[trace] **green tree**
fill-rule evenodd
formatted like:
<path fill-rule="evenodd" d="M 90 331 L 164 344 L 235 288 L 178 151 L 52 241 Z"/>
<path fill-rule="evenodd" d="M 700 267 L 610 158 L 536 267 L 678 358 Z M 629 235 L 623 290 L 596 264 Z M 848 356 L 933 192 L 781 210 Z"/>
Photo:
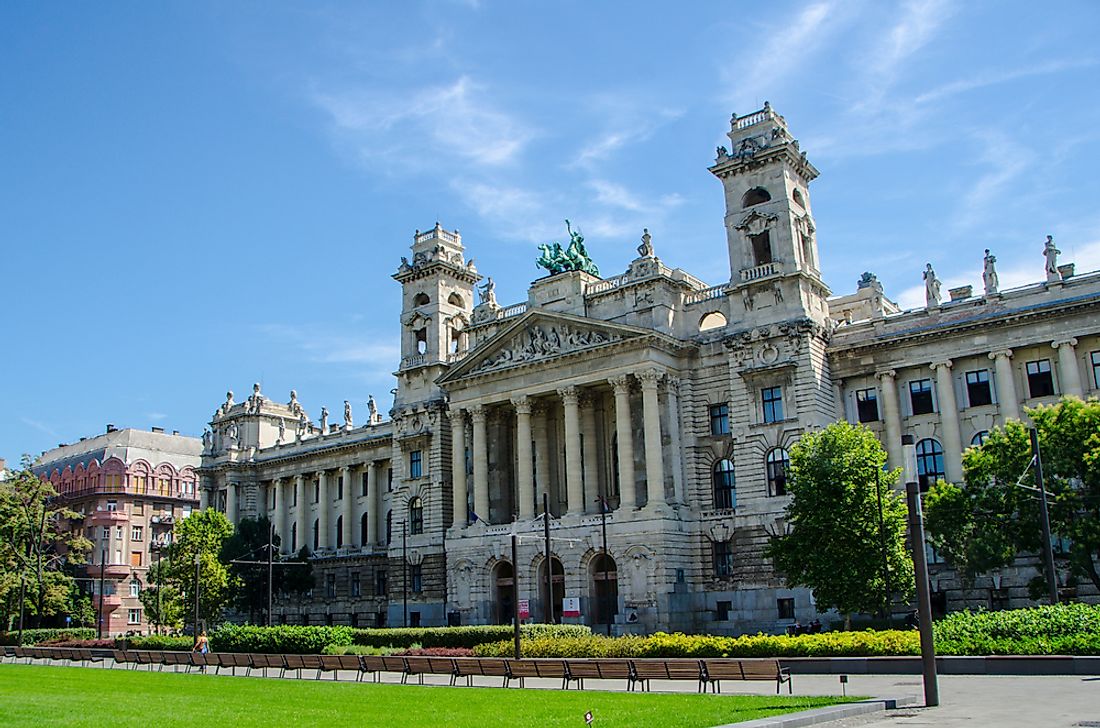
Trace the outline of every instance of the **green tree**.
<path fill-rule="evenodd" d="M 23 456 L 21 469 L 0 483 L 0 568 L 7 570 L 7 577 L 0 579 L 8 593 L 6 601 L 10 603 L 11 590 L 16 587 L 27 595 L 24 612 L 35 617 L 35 624 L 41 626 L 45 617 L 63 614 L 70 601 L 68 597 L 73 581 L 67 570 L 74 565 L 83 564 L 92 544 L 83 535 L 79 525 L 72 525 L 83 517 L 58 502 L 52 484 L 33 473 L 30 456 Z"/>
<path fill-rule="evenodd" d="M 980 574 L 1011 564 L 1019 553 L 1037 553 L 1042 546 L 1039 505 L 1034 486 L 1031 445 L 1027 426 L 1014 420 L 992 431 L 982 446 L 968 449 L 963 456 L 965 488 L 942 483 L 932 488 L 927 501 L 927 520 L 930 542 L 970 581 Z M 1038 432 L 1049 503 L 1052 535 L 1069 541 L 1068 552 L 1058 557 L 1074 577 L 1087 579 L 1100 589 L 1097 561 L 1100 556 L 1100 400 L 1068 397 L 1054 405 L 1025 410 Z"/>
<path fill-rule="evenodd" d="M 226 541 L 222 553 L 222 562 L 227 563 L 239 586 L 235 594 L 234 606 L 241 611 L 249 613 L 249 622 L 257 622 L 257 615 L 264 615 L 267 610 L 268 583 L 267 552 L 270 535 L 270 521 L 265 517 L 258 519 L 244 519 L 239 522 L 233 536 Z M 313 588 L 312 569 L 308 558 L 297 558 L 281 561 L 278 556 L 278 548 L 282 542 L 277 533 L 274 537 L 274 558 L 277 565 L 272 568 L 272 593 L 301 592 Z"/>
<path fill-rule="evenodd" d="M 224 515 L 213 508 L 194 512 L 176 525 L 174 544 L 169 547 L 168 558 L 162 561 L 166 586 L 170 586 L 178 592 L 183 604 L 188 611 L 185 619 L 190 620 L 194 615 L 195 598 L 196 561 L 198 562 L 199 588 L 199 617 L 208 626 L 217 625 L 222 619 L 224 610 L 230 603 L 237 585 L 236 579 L 219 557 L 226 541 L 233 533 L 234 527 Z"/>
<path fill-rule="evenodd" d="M 159 632 L 161 628 L 176 630 L 183 626 L 187 612 L 180 591 L 168 581 L 167 560 L 152 563 L 148 571 L 146 579 L 147 585 L 141 592 L 139 596 L 149 622 L 155 626 Z"/>
<path fill-rule="evenodd" d="M 785 512 L 790 533 L 774 537 L 766 550 L 789 586 L 811 588 L 819 609 L 834 608 L 847 618 L 854 613 L 871 613 L 884 606 L 885 584 L 883 574 L 884 555 L 894 598 L 907 599 L 913 587 L 913 565 L 905 543 L 907 509 L 903 497 L 892 489 L 901 471 L 883 472 L 888 457 L 872 431 L 863 426 L 839 421 L 819 431 L 805 434 L 791 450 L 791 475 L 786 483 L 792 498 Z M 882 497 L 881 528 L 875 474 L 879 474 Z"/>

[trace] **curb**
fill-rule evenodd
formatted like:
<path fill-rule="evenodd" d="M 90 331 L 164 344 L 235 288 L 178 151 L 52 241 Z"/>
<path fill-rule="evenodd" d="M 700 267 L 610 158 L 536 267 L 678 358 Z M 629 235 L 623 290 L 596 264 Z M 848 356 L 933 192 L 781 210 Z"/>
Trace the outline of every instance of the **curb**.
<path fill-rule="evenodd" d="M 822 724 L 847 718 L 892 710 L 917 703 L 915 696 L 903 696 L 896 698 L 875 698 L 859 702 L 813 709 L 785 715 L 758 719 L 732 724 L 724 724 L 713 728 L 797 728 Z"/>

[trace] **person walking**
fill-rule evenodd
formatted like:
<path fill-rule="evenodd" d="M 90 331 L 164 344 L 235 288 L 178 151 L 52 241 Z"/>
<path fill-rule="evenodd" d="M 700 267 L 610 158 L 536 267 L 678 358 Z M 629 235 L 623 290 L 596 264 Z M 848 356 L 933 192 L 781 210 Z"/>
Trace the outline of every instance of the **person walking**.
<path fill-rule="evenodd" d="M 204 656 L 210 652 L 208 638 L 204 629 L 197 637 L 192 652 L 204 655 Z M 200 672 L 205 673 L 206 669 L 205 659 L 204 657 L 202 663 L 200 666 Z"/>

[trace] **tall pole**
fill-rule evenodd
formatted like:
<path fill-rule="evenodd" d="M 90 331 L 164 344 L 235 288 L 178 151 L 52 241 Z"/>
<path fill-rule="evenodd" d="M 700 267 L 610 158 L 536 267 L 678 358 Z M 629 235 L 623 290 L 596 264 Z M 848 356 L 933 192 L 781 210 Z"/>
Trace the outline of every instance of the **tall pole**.
<path fill-rule="evenodd" d="M 891 591 L 890 587 L 889 568 L 884 523 L 884 517 L 883 498 L 881 484 L 881 467 L 875 466 L 875 481 L 878 504 L 880 547 L 882 559 L 882 572 L 884 584 L 884 595 L 883 618 L 888 621 L 890 617 L 890 597 Z"/>
<path fill-rule="evenodd" d="M 196 551 L 195 558 L 195 583 L 194 585 L 195 599 L 194 623 L 195 627 L 194 634 L 197 641 L 200 634 L 199 626 L 200 618 L 200 553 Z"/>
<path fill-rule="evenodd" d="M 163 578 L 160 567 L 162 557 L 162 553 L 158 548 L 156 566 L 157 582 L 157 634 L 160 634 L 163 620 L 162 594 L 161 582 Z"/>
<path fill-rule="evenodd" d="M 546 569 L 546 590 L 547 598 L 544 607 L 544 614 L 545 624 L 555 624 L 553 605 L 554 600 L 553 591 L 551 552 L 549 501 L 548 493 L 544 492 L 543 497 L 544 515 L 544 558 Z"/>
<path fill-rule="evenodd" d="M 403 569 L 403 625 L 408 628 L 408 570 L 407 547 L 407 521 L 402 521 L 402 547 Z"/>
<path fill-rule="evenodd" d="M 97 620 L 97 639 L 102 639 L 104 616 L 105 580 L 105 572 L 106 550 L 101 550 L 99 585 L 99 596 Z"/>
<path fill-rule="evenodd" d="M 1058 604 L 1058 595 L 1048 508 L 1047 496 L 1044 482 L 1037 428 L 1030 428 L 1030 438 L 1034 457 L 1036 485 L 1040 492 L 1040 510 L 1043 545 L 1043 552 L 1049 597 L 1051 605 Z"/>
<path fill-rule="evenodd" d="M 272 624 L 273 584 L 273 552 L 274 526 L 273 522 L 269 522 L 269 540 L 267 552 L 267 611 L 265 623 L 269 628 Z"/>
<path fill-rule="evenodd" d="M 915 447 L 912 435 L 904 435 L 902 439 L 904 454 L 909 527 L 916 584 L 925 707 L 939 706 L 938 680 L 932 624 L 931 602 L 925 548 L 923 516 L 917 472 Z"/>
<path fill-rule="evenodd" d="M 603 609 L 607 635 L 610 637 L 612 632 L 612 623 L 611 604 L 608 603 L 611 596 L 608 581 L 608 572 L 607 527 L 606 519 L 607 509 L 607 505 L 606 498 L 602 495 L 598 498 L 601 508 L 601 521 L 604 589 L 603 590 Z"/>
<path fill-rule="evenodd" d="M 25 605 L 25 575 L 21 569 L 20 578 L 20 605 L 18 629 L 18 635 L 17 644 L 22 647 L 24 625 Z"/>
<path fill-rule="evenodd" d="M 517 544 L 517 535 L 513 532 L 511 536 L 511 557 L 513 569 L 513 614 L 514 632 L 513 636 L 514 640 L 514 658 L 518 660 L 521 658 L 521 634 L 519 610 L 519 594 Z"/>

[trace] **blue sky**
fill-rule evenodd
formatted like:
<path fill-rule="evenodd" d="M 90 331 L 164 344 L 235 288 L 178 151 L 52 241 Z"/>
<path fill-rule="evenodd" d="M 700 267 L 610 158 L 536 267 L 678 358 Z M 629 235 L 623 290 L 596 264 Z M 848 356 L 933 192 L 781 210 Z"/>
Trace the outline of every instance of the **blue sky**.
<path fill-rule="evenodd" d="M 929 260 L 947 285 L 980 284 L 981 251 L 988 246 L 998 255 L 1003 287 L 1041 278 L 1041 243 L 1049 232 L 1078 271 L 1100 269 L 1100 48 L 1100 3 L 820 1 L 783 3 L 283 2 L 45 3 L 10 0 L 0 5 L 0 231 L 4 272 L 1 454 L 10 460 L 116 426 L 159 426 L 198 435 L 229 387 L 244 397 L 255 380 L 282 401 L 293 386 L 313 416 L 350 398 L 362 420 L 368 393 L 387 407 L 397 361 L 398 285 L 390 279 L 416 228 L 458 228 L 481 273 L 494 276 L 502 304 L 524 300 L 539 242 L 564 239 L 564 217 L 578 224 L 605 276 L 624 270 L 646 226 L 662 259 L 716 284 L 728 278 L 721 186 L 706 170 L 734 112 L 748 113 L 770 100 L 822 174 L 811 189 L 825 276 L 835 293 L 850 292 L 863 269 L 876 272 L 893 298 L 911 306 L 922 302 L 920 271 Z"/>

